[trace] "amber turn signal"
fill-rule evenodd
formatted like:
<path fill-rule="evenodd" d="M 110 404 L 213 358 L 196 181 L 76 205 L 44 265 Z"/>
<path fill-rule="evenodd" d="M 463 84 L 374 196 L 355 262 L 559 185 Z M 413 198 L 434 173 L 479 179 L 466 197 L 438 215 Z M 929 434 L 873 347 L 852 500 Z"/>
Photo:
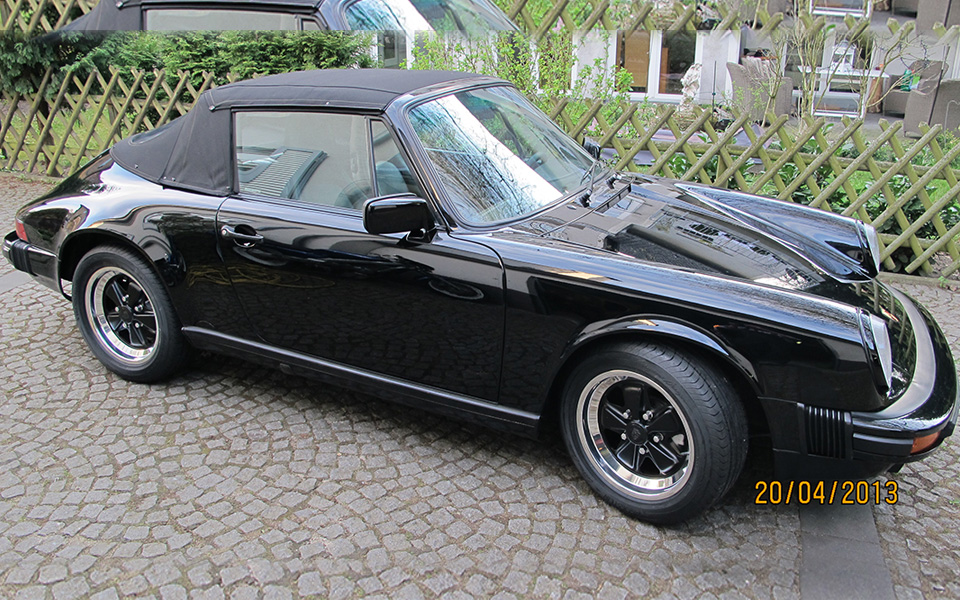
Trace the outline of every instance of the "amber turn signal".
<path fill-rule="evenodd" d="M 911 450 L 911 454 L 914 454 L 922 452 L 930 448 L 938 441 L 941 432 L 937 432 L 932 434 L 927 435 L 914 439 Z"/>

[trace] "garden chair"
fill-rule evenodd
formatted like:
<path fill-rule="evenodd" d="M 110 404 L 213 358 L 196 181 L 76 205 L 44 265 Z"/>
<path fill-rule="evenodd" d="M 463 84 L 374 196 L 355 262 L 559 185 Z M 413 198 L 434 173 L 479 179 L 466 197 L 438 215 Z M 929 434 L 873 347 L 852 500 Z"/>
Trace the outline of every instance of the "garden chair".
<path fill-rule="evenodd" d="M 788 115 L 793 112 L 792 89 L 792 80 L 776 72 L 776 63 L 772 61 L 744 58 L 744 64 L 726 63 L 733 85 L 733 106 L 740 111 L 749 113 L 752 121 L 764 121 L 768 104 L 775 115 Z"/>

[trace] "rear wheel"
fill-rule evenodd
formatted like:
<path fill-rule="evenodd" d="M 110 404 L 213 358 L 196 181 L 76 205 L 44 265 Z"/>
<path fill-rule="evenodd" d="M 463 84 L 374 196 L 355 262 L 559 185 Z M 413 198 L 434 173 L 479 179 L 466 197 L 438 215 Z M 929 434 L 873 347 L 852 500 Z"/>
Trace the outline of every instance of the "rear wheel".
<path fill-rule="evenodd" d="M 88 346 L 105 366 L 125 379 L 141 382 L 152 382 L 168 377 L 183 365 L 187 354 L 187 346 L 180 331 L 180 325 L 162 282 L 141 257 L 122 247 L 102 246 L 93 249 L 80 260 L 75 271 L 73 281 L 73 307 L 78 326 Z"/>
<path fill-rule="evenodd" d="M 607 347 L 587 358 L 574 369 L 566 385 L 561 408 L 561 423 L 567 448 L 577 468 L 595 492 L 612 505 L 634 518 L 661 524 L 683 521 L 705 511 L 728 491 L 740 473 L 747 451 L 747 432 L 745 412 L 730 383 L 706 362 L 667 347 L 642 342 Z"/>

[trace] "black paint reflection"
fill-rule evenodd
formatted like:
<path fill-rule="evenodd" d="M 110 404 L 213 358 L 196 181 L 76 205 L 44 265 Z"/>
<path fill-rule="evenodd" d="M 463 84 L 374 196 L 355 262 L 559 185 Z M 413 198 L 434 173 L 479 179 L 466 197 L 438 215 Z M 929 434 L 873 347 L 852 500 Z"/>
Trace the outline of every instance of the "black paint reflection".
<path fill-rule="evenodd" d="M 246 224 L 266 239 L 254 247 L 240 247 L 232 241 L 221 241 L 223 257 L 240 299 L 258 333 L 266 342 L 288 349 L 489 400 L 497 400 L 503 327 L 502 270 L 495 254 L 481 246 L 438 235 L 429 243 L 409 243 L 399 237 L 375 236 L 363 231 L 359 215 L 320 210 L 293 210 L 277 205 L 229 199 L 221 210 L 220 224 Z"/>

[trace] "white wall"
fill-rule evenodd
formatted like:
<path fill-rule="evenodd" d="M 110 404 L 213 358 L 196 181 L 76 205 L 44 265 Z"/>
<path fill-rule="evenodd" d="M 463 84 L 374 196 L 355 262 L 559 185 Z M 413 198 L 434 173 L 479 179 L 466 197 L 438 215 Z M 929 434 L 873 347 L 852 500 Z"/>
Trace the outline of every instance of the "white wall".
<path fill-rule="evenodd" d="M 725 98 L 731 97 L 732 91 L 731 81 L 726 66 L 727 62 L 738 62 L 740 51 L 740 31 L 706 31 L 699 33 L 700 38 L 697 43 L 702 45 L 702 66 L 700 92 L 698 100 L 699 104 L 711 104 L 714 100 L 720 104 Z"/>
<path fill-rule="evenodd" d="M 585 67 L 592 68 L 598 61 L 608 73 L 612 72 L 616 65 L 616 33 L 603 30 L 592 30 L 585 32 L 575 32 L 573 38 L 573 43 L 575 58 L 572 70 L 572 81 L 576 81 Z M 593 86 L 589 85 L 585 90 L 588 96 L 592 91 Z"/>
<path fill-rule="evenodd" d="M 947 55 L 946 61 L 947 69 L 946 73 L 944 75 L 944 79 L 960 79 L 960 41 L 953 41 L 946 45 Z"/>
<path fill-rule="evenodd" d="M 917 60 L 926 59 L 945 62 L 944 79 L 960 79 L 960 41 L 948 38 L 946 42 L 936 40 L 929 36 L 913 38 L 902 51 L 894 52 L 901 55 L 895 57 L 885 66 L 884 71 L 892 76 L 899 76 L 912 63 Z M 878 49 L 875 53 L 873 59 L 875 67 L 883 58 L 883 51 Z"/>

